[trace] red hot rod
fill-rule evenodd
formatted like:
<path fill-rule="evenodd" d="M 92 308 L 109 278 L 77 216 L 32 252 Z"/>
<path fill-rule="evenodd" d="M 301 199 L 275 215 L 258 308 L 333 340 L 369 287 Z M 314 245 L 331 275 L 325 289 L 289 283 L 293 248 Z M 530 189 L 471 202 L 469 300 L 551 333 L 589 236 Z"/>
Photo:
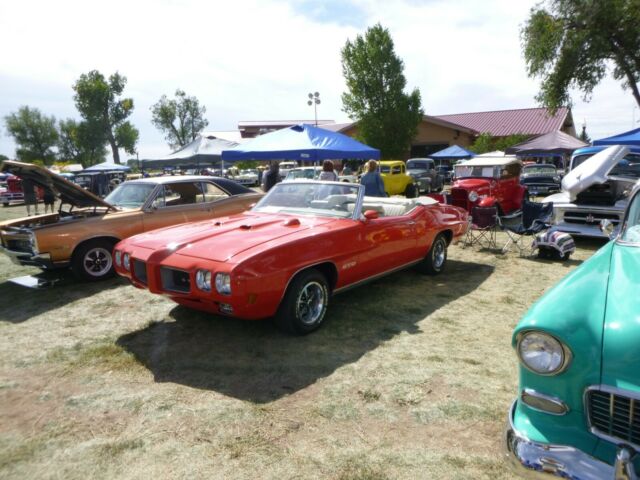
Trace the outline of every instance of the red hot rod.
<path fill-rule="evenodd" d="M 448 245 L 467 231 L 467 213 L 457 207 L 440 204 L 431 198 L 414 199 L 365 197 L 362 185 L 338 182 L 298 181 L 279 183 L 249 211 L 238 215 L 161 229 L 131 237 L 116 244 L 114 252 L 116 271 L 138 287 L 167 296 L 179 304 L 199 310 L 246 319 L 273 317 L 281 329 L 298 334 L 310 333 L 322 324 L 331 295 L 411 265 L 429 274 L 441 273 L 445 265 Z"/>

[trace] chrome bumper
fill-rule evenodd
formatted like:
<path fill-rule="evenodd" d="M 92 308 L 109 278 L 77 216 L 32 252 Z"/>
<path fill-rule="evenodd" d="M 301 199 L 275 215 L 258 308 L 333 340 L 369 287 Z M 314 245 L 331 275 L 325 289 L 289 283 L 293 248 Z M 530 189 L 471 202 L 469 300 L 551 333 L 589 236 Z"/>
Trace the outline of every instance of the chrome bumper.
<path fill-rule="evenodd" d="M 618 451 L 616 464 L 612 466 L 573 447 L 560 445 L 554 445 L 532 441 L 516 430 L 513 424 L 513 416 L 517 401 L 512 404 L 509 414 L 509 421 L 504 435 L 503 444 L 507 461 L 514 472 L 523 478 L 532 479 L 547 479 L 551 477 L 556 477 L 580 480 L 637 480 L 632 461 L 635 453 L 628 447 L 621 446 Z"/>
<path fill-rule="evenodd" d="M 46 253 L 38 254 L 33 254 L 25 252 L 10 250 L 3 246 L 0 246 L 0 252 L 8 256 L 13 263 L 23 266 L 33 266 L 44 269 L 58 268 L 67 266 L 69 262 L 62 262 L 54 264 L 51 260 L 50 254 Z"/>

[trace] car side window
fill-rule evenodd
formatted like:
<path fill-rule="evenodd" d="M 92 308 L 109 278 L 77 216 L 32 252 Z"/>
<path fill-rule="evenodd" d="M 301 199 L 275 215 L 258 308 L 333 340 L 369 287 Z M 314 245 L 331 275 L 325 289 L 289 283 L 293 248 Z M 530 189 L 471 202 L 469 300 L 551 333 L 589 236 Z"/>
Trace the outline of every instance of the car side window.
<path fill-rule="evenodd" d="M 165 203 L 164 186 L 162 186 L 159 190 L 155 198 L 152 203 L 152 207 L 158 209 L 156 208 L 161 208 L 165 206 L 166 202 Z"/>
<path fill-rule="evenodd" d="M 391 174 L 393 175 L 402 173 L 401 172 L 401 167 L 399 166 L 393 166 L 391 170 Z"/>
<path fill-rule="evenodd" d="M 212 183 L 206 182 L 201 182 L 200 187 L 203 195 L 202 197 L 204 202 L 212 202 L 220 200 L 228 197 L 228 194 Z"/>
<path fill-rule="evenodd" d="M 627 242 L 640 243 L 640 193 L 635 195 L 630 205 L 626 222 L 622 236 L 622 239 Z"/>
<path fill-rule="evenodd" d="M 176 182 L 178 183 L 166 184 L 164 185 L 162 190 L 154 200 L 153 205 L 158 208 L 194 204 L 203 202 L 203 193 L 199 182 Z"/>

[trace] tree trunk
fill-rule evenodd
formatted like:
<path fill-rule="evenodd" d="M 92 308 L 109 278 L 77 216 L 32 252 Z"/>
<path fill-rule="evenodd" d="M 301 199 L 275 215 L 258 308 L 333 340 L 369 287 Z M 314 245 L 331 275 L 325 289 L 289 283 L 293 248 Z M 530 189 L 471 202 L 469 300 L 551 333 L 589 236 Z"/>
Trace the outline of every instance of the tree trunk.
<path fill-rule="evenodd" d="M 111 133 L 108 136 L 109 143 L 111 147 L 114 163 L 119 164 L 121 163 L 120 160 L 118 148 L 115 139 Z"/>

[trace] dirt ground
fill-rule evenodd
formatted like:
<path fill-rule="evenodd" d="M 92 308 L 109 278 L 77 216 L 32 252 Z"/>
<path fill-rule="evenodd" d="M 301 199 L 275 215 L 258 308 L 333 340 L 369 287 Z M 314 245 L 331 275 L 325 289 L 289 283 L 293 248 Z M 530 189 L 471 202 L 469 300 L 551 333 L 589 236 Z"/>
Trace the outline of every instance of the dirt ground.
<path fill-rule="evenodd" d="M 0 477 L 6 479 L 165 478 L 316 479 L 512 478 L 501 458 L 501 431 L 517 387 L 516 360 L 510 344 L 512 330 L 519 318 L 545 290 L 594 253 L 603 242 L 579 241 L 577 253 L 566 263 L 543 261 L 474 248 L 450 247 L 446 272 L 434 278 L 406 270 L 334 298 L 324 328 L 306 337 L 285 336 L 268 321 L 250 322 L 212 316 L 179 307 L 167 299 L 135 289 L 118 278 L 97 284 L 80 284 L 65 274 L 54 287 L 34 291 L 6 281 L 10 278 L 37 273 L 35 269 L 16 266 L 0 255 Z M 0 219 L 22 216 L 24 207 L 0 208 Z"/>

